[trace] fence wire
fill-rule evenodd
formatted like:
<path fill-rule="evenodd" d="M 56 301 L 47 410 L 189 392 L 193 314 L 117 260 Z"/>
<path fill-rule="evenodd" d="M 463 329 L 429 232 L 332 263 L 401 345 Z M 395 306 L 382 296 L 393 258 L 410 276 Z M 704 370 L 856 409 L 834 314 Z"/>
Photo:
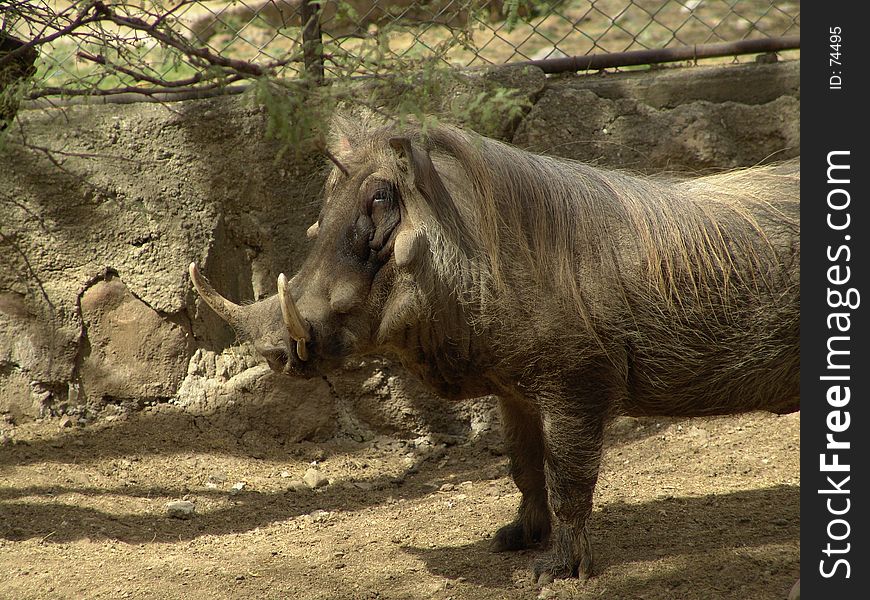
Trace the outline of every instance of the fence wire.
<path fill-rule="evenodd" d="M 800 35 L 800 5 L 798 1 L 754 0 L 179 0 L 72 0 L 0 0 L 0 37 L 38 43 L 37 80 L 44 95 L 74 92 L 113 92 L 151 87 L 162 90 L 201 86 L 212 80 L 225 84 L 249 76 L 264 74 L 293 78 L 320 68 L 325 79 L 377 74 L 433 60 L 457 68 L 508 64 L 522 61 Z"/>

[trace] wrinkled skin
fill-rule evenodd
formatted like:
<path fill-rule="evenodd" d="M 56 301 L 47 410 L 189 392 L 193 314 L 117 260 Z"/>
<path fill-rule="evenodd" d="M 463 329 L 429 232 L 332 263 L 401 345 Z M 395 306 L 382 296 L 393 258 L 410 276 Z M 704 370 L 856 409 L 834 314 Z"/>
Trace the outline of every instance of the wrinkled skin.
<path fill-rule="evenodd" d="M 403 292 L 396 283 L 397 275 L 392 255 L 403 209 L 397 186 L 388 179 L 389 173 L 372 172 L 346 178 L 335 173 L 331 179 L 331 199 L 310 231 L 312 247 L 308 258 L 289 285 L 297 307 L 307 323 L 311 340 L 308 345 L 310 360 L 300 360 L 294 345 L 285 335 L 278 337 L 275 332 L 286 333 L 276 296 L 265 301 L 270 306 L 263 317 L 270 324 L 262 328 L 263 334 L 251 336 L 258 350 L 275 370 L 294 376 L 311 377 L 334 370 L 347 358 L 375 348 L 379 329 L 385 319 L 384 314 L 390 304 L 406 302 L 413 293 Z"/>
<path fill-rule="evenodd" d="M 289 293 L 303 322 L 302 328 L 285 323 L 277 297 L 228 311 L 208 300 L 245 337 L 253 341 L 272 369 L 291 376 L 312 377 L 337 369 L 346 358 L 375 353 L 395 357 L 447 400 L 490 394 L 499 396 L 512 475 L 523 496 L 516 519 L 495 533 L 491 548 L 497 552 L 544 546 L 533 567 L 536 578 L 589 577 L 593 567 L 587 524 L 599 468 L 605 423 L 616 414 L 691 416 L 766 410 L 782 413 L 798 409 L 799 273 L 798 166 L 756 171 L 670 186 L 603 172 L 582 165 L 538 157 L 454 130 L 419 131 L 357 130 L 347 125 L 332 149 L 337 166 L 326 181 L 323 209 L 309 232 L 311 250 L 299 272 L 289 281 Z M 300 358 L 298 340 L 304 339 L 308 360 Z"/>

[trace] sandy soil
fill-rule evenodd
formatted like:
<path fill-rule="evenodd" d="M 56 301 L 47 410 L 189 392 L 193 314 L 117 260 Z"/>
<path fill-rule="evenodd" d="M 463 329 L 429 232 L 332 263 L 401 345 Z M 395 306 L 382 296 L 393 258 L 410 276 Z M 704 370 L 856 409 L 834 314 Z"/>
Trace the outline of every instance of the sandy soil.
<path fill-rule="evenodd" d="M 18 426 L 0 424 L 0 598 L 377 598 L 492 599 L 501 598 L 784 599 L 799 570 L 799 415 L 777 416 L 762 414 L 695 420 L 621 419 L 611 428 L 591 526 L 599 574 L 588 582 L 558 581 L 543 588 L 531 582 L 531 552 L 492 554 L 486 549 L 494 530 L 511 519 L 519 500 L 496 432 L 471 441 L 432 437 L 407 440 L 380 438 L 362 443 L 338 438 L 322 444 L 288 444 L 262 435 L 253 443 L 230 436 L 172 406 L 163 405 L 85 426 L 52 420 Z M 195 515 L 187 520 L 168 516 L 164 504 L 181 498 L 195 503 Z M 314 491 L 298 482 L 313 465 L 330 483 Z"/>

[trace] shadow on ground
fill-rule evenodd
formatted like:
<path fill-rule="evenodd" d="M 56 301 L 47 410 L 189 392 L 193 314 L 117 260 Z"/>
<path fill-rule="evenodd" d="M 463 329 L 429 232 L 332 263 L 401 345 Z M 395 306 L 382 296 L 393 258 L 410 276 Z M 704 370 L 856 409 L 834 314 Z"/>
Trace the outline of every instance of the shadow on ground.
<path fill-rule="evenodd" d="M 772 588 L 788 590 L 798 572 L 800 527 L 800 486 L 779 485 L 774 487 L 689 498 L 670 498 L 635 504 L 620 502 L 610 503 L 594 511 L 591 524 L 596 576 L 588 582 L 563 582 L 570 587 L 611 598 L 695 597 L 690 590 L 709 589 L 711 573 L 718 576 L 717 598 L 734 598 L 740 589 L 767 589 L 771 578 L 780 577 Z M 489 539 L 466 545 L 435 548 L 403 547 L 404 551 L 423 560 L 432 574 L 451 579 L 461 579 L 471 584 L 492 587 L 495 581 L 510 584 L 513 569 L 530 567 L 534 550 L 511 555 L 494 555 L 488 551 Z M 630 569 L 633 563 L 668 563 L 668 568 L 648 571 L 643 577 L 608 577 L 612 572 Z M 759 568 L 758 554 L 764 554 L 763 568 Z"/>

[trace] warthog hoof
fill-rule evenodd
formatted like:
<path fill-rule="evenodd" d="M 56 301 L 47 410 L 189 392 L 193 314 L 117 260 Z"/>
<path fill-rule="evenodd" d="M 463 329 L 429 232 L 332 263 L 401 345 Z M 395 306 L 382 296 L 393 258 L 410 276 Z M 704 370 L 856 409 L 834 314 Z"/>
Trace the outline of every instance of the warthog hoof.
<path fill-rule="evenodd" d="M 495 553 L 520 550 L 529 547 L 525 538 L 522 524 L 518 523 L 513 523 L 508 525 L 501 527 L 496 533 L 490 544 L 490 550 Z"/>
<path fill-rule="evenodd" d="M 550 550 L 536 558 L 533 564 L 533 573 L 535 581 L 542 586 L 551 583 L 556 579 L 561 579 L 575 577 L 585 580 L 592 576 L 592 568 L 591 559 L 579 561 L 573 559 L 553 550 Z"/>
<path fill-rule="evenodd" d="M 515 522 L 500 528 L 496 533 L 490 545 L 490 550 L 496 553 L 510 551 L 516 551 L 539 546 L 549 536 L 549 531 L 537 530 L 527 531 L 527 529 L 521 522 Z"/>
<path fill-rule="evenodd" d="M 573 535 L 570 528 L 563 528 L 555 535 L 551 549 L 537 557 L 533 564 L 533 572 L 535 580 L 540 584 L 551 583 L 554 579 L 576 577 L 584 581 L 593 575 L 593 562 L 591 549 L 585 526 L 577 536 Z"/>

